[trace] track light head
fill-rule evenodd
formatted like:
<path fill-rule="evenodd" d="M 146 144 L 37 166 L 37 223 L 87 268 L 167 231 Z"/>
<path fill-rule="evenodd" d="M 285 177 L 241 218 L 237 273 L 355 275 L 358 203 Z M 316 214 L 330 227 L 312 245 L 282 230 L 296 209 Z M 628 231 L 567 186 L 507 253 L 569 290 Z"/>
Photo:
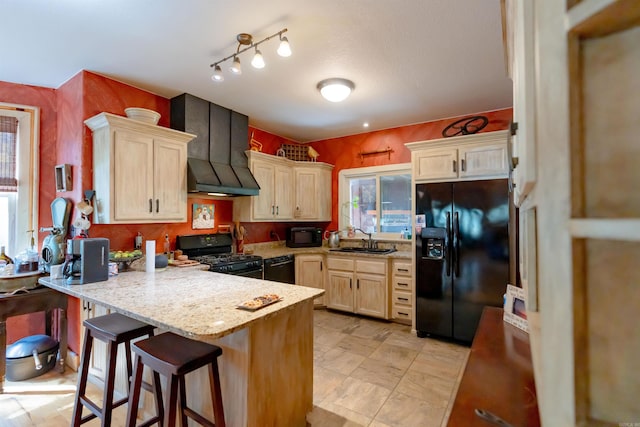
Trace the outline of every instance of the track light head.
<path fill-rule="evenodd" d="M 255 54 L 251 62 L 251 63 L 254 68 L 261 69 L 265 67 L 265 62 L 263 57 L 260 51 L 256 46 Z"/>
<path fill-rule="evenodd" d="M 292 54 L 290 46 L 287 37 L 283 37 L 281 33 L 280 35 L 280 43 L 276 53 L 282 57 L 288 57 Z"/>
<path fill-rule="evenodd" d="M 232 64 L 230 68 L 230 71 L 235 74 L 238 75 L 242 74 L 242 72 L 240 60 L 237 56 L 234 56 L 234 59 Z"/>
<path fill-rule="evenodd" d="M 219 65 L 215 65 L 214 70 L 214 72 L 211 78 L 215 81 L 220 82 L 224 80 L 224 75 L 223 77 L 222 71 Z"/>

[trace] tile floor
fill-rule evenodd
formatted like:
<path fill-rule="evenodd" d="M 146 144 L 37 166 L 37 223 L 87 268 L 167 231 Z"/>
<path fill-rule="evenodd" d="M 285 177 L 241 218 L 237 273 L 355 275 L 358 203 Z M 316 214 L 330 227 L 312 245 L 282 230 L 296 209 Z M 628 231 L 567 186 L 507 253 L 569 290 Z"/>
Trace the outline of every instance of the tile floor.
<path fill-rule="evenodd" d="M 372 427 L 445 426 L 460 378 L 469 353 L 469 348 L 430 339 L 419 339 L 410 333 L 410 327 L 392 323 L 320 309 L 314 311 L 314 408 L 307 418 L 309 427 Z M 64 377 L 52 372 L 28 381 L 5 383 L 5 393 L 0 396 L 0 427 L 60 427 L 69 425 L 73 408 L 76 373 L 68 369 Z M 123 426 L 126 415 L 126 404 L 114 410 L 112 426 Z M 99 402 L 101 390 L 90 384 L 87 393 Z M 98 420 L 91 420 L 86 426 L 100 425 Z"/>

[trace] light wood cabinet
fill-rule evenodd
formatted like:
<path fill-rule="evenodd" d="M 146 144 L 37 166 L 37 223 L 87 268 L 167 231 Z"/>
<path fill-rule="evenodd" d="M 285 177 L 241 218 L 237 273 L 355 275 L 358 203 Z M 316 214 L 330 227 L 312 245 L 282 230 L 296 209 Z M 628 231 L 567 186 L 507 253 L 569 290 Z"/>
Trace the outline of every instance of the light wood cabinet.
<path fill-rule="evenodd" d="M 187 160 L 187 143 L 195 136 L 170 129 L 144 123 L 108 113 L 102 113 L 84 121 L 93 132 L 93 176 L 96 201 L 93 219 L 96 223 L 109 224 L 172 222 L 185 222 L 187 218 L 187 190 L 186 186 Z"/>
<path fill-rule="evenodd" d="M 294 216 L 296 220 L 306 220 L 331 221 L 331 197 L 326 197 L 331 194 L 331 180 L 332 166 L 325 164 L 319 164 L 308 166 L 295 166 L 295 207 Z"/>
<path fill-rule="evenodd" d="M 413 272 L 412 263 L 394 259 L 392 262 L 392 307 L 391 318 L 395 321 L 403 323 L 411 324 L 413 313 L 414 302 L 413 283 Z"/>
<path fill-rule="evenodd" d="M 415 182 L 428 182 L 504 178 L 508 176 L 508 156 L 507 143 L 508 131 L 497 131 L 463 136 L 416 142 L 405 144 L 414 153 L 412 167 L 412 171 Z"/>
<path fill-rule="evenodd" d="M 295 255 L 295 283 L 299 285 L 321 289 L 325 290 L 325 280 L 324 255 L 314 254 L 308 254 L 304 255 Z M 320 306 L 325 306 L 325 295 L 314 299 L 314 304 Z"/>
<path fill-rule="evenodd" d="M 380 318 L 388 318 L 388 300 L 387 260 L 374 260 L 332 256 L 327 256 L 328 277 L 327 288 L 327 307 Z"/>
<path fill-rule="evenodd" d="M 250 162 L 250 167 L 260 187 L 260 194 L 257 196 L 252 196 L 252 218 L 255 220 L 291 219 L 293 210 L 293 200 L 291 192 L 291 186 L 293 182 L 293 174 L 290 167 L 272 162 L 268 160 L 254 160 Z"/>
<path fill-rule="evenodd" d="M 333 166 L 324 163 L 306 162 L 299 162 L 280 157 L 253 151 L 246 151 L 249 162 L 249 167 L 260 187 L 259 195 L 255 196 L 238 197 L 234 199 L 233 214 L 234 220 L 243 222 L 264 221 L 276 222 L 281 221 L 327 221 L 331 219 L 331 173 Z"/>

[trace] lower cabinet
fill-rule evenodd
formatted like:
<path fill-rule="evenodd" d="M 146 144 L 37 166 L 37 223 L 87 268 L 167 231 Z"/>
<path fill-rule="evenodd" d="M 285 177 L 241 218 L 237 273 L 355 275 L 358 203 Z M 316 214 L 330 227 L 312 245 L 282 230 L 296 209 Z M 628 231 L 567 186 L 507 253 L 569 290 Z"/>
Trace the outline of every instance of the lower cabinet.
<path fill-rule="evenodd" d="M 391 316 L 392 320 L 404 323 L 411 324 L 414 304 L 412 272 L 412 263 L 400 260 L 392 260 L 392 299 Z"/>
<path fill-rule="evenodd" d="M 295 284 L 314 288 L 325 289 L 325 278 L 324 255 L 314 254 L 307 255 L 295 255 Z M 314 305 L 319 306 L 325 306 L 325 295 L 314 299 Z"/>
<path fill-rule="evenodd" d="M 327 256 L 328 279 L 327 288 L 327 307 L 333 309 L 352 312 L 365 315 L 388 319 L 388 297 L 387 260 L 362 259 L 332 256 Z"/>

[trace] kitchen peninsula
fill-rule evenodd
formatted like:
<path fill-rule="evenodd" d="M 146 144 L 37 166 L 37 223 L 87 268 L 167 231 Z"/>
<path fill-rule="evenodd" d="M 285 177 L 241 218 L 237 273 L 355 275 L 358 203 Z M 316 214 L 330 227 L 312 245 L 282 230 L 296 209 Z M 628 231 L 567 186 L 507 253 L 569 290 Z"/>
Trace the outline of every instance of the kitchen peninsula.
<path fill-rule="evenodd" d="M 162 331 L 170 331 L 194 339 L 215 344 L 223 348 L 223 354 L 220 360 L 221 382 L 226 421 L 228 426 L 273 425 L 305 426 L 306 414 L 312 410 L 313 376 L 313 299 L 324 294 L 323 290 L 191 269 L 170 267 L 165 270 L 148 273 L 135 271 L 122 273 L 104 282 L 81 285 L 67 285 L 64 279 L 41 278 L 40 283 L 55 290 L 99 305 L 158 327 Z M 206 371 L 201 374 L 187 377 L 188 397 L 195 409 L 201 409 L 205 415 L 211 415 L 211 408 L 207 407 L 208 393 L 199 392 L 208 386 Z M 237 309 L 238 304 L 264 294 L 278 294 L 283 300 L 253 312 Z"/>

